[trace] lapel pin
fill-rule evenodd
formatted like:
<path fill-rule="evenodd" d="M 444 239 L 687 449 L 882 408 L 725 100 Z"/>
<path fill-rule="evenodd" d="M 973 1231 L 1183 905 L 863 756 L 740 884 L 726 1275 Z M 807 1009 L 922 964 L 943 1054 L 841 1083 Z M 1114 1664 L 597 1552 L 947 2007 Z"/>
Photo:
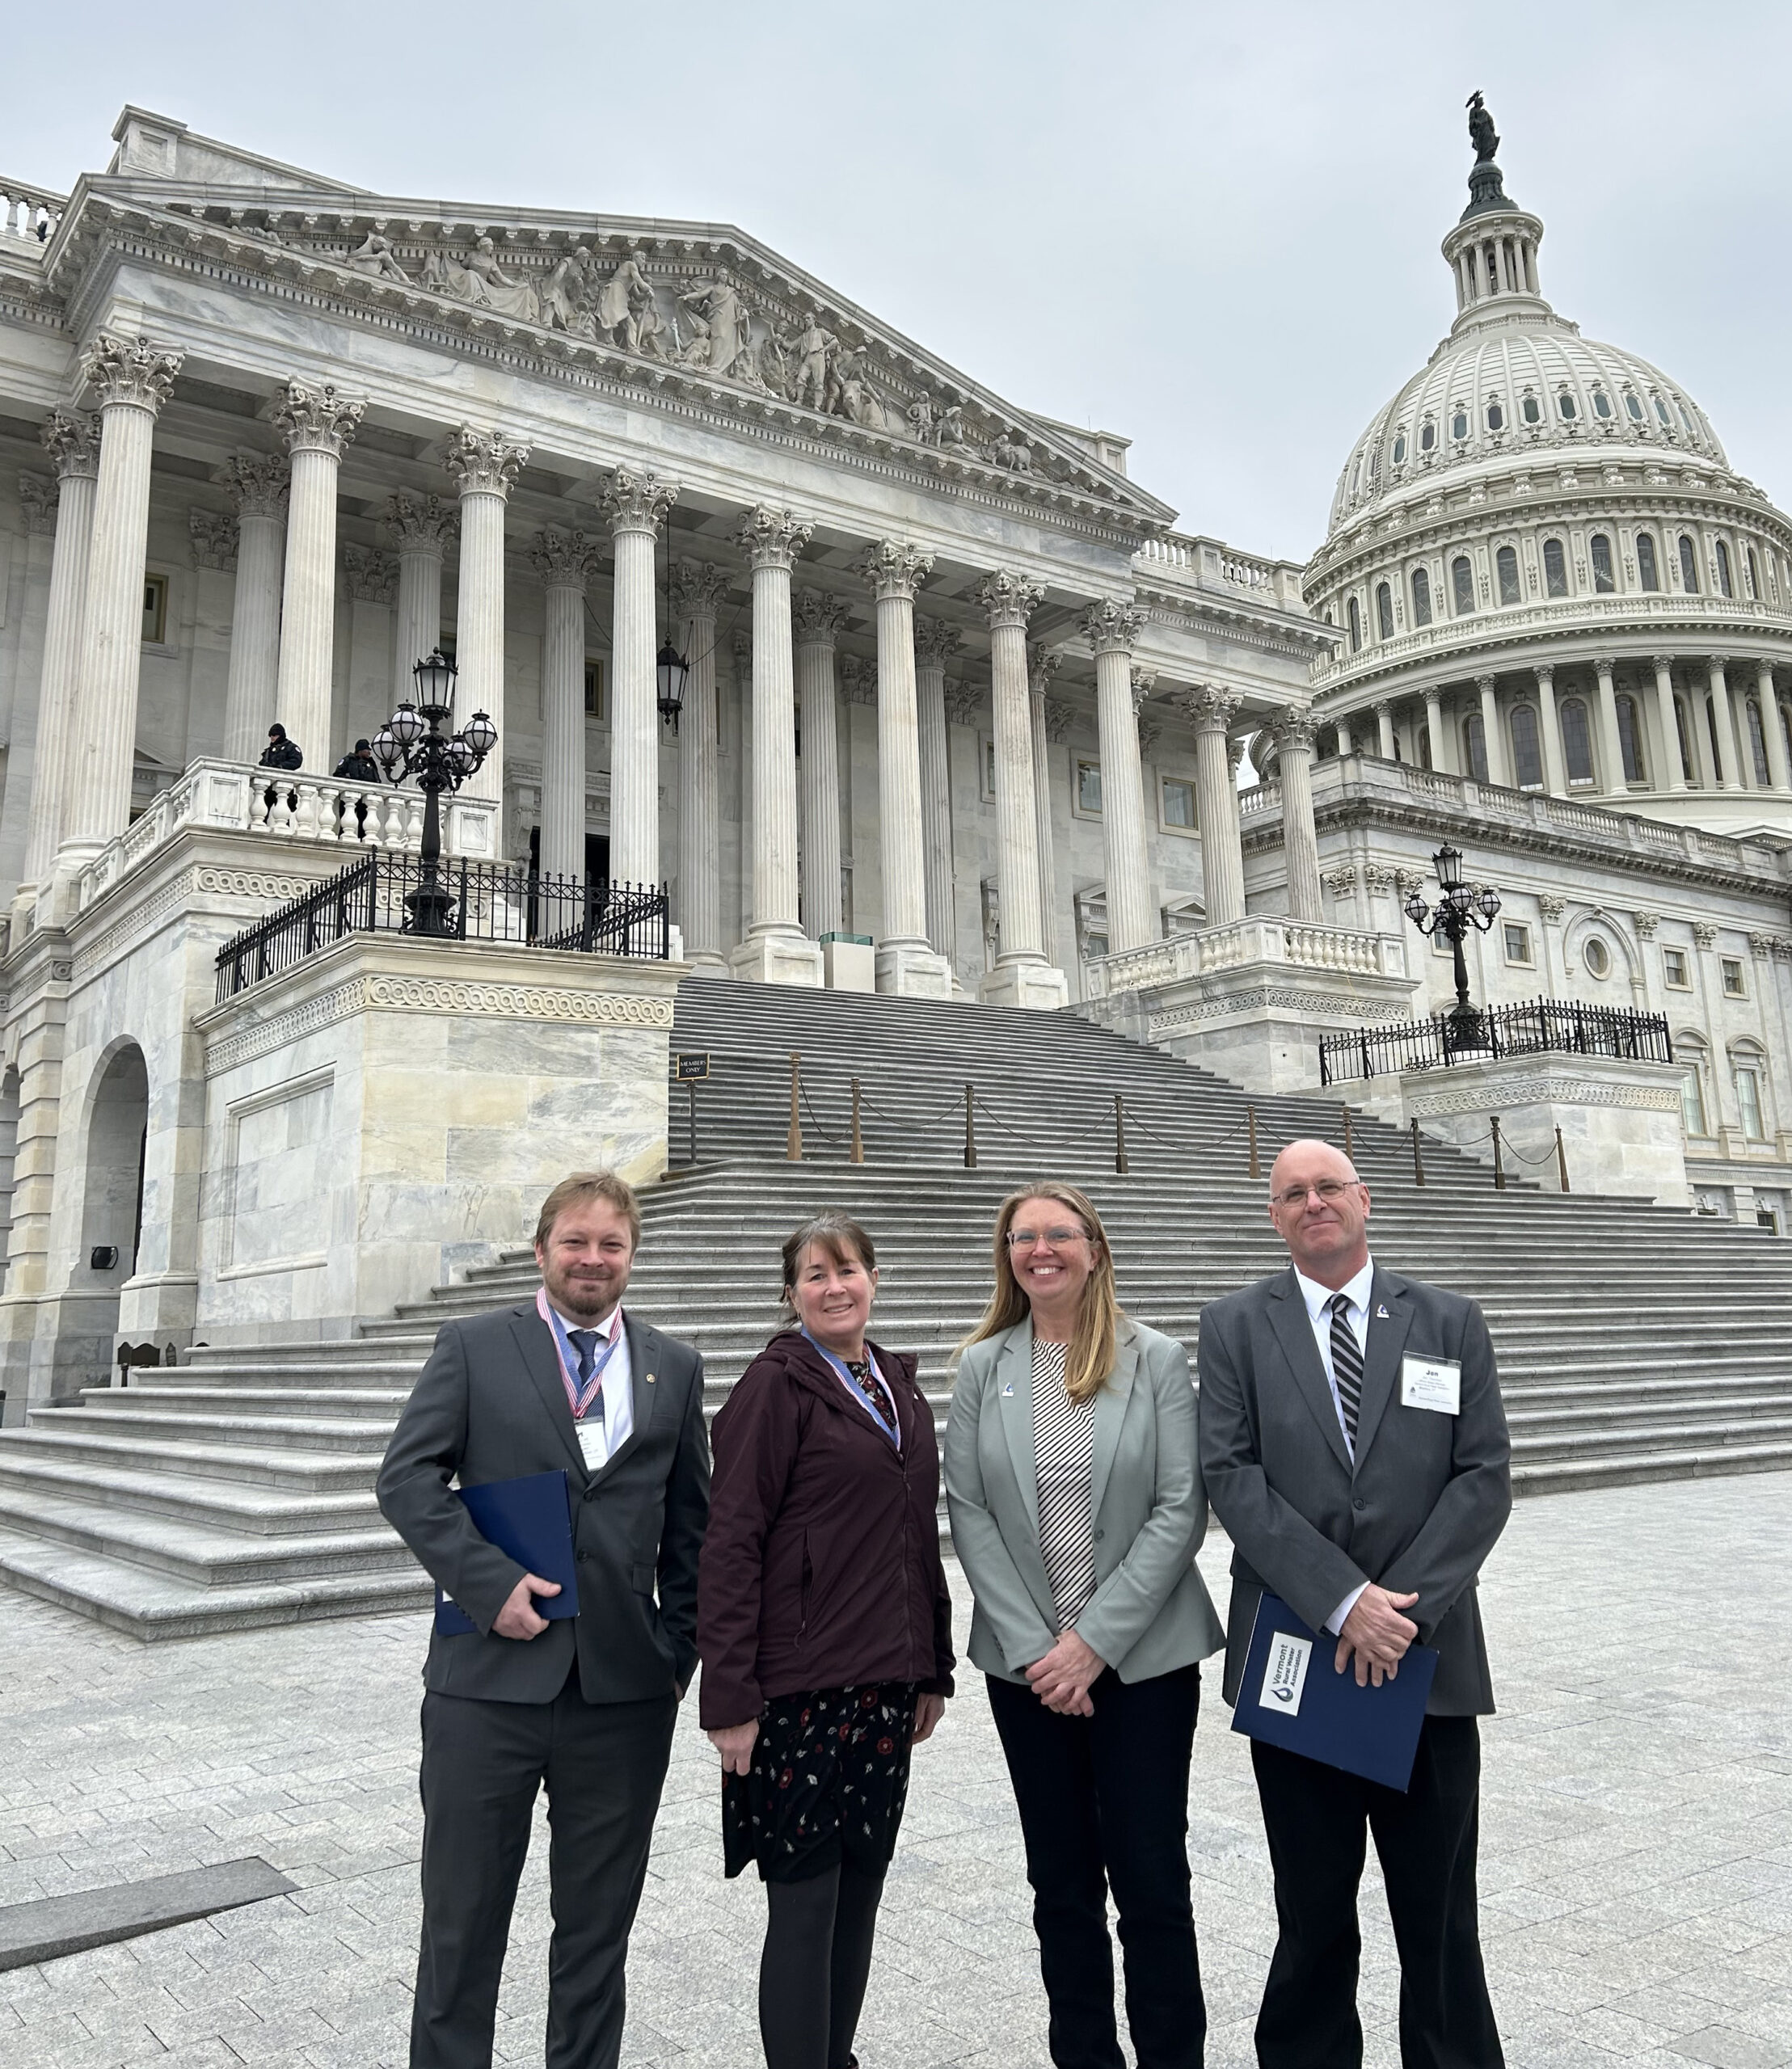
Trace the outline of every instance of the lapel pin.
<path fill-rule="evenodd" d="M 1005 1384 L 1002 1389 L 1002 1397 L 1012 1397 L 1014 1394 L 1014 1388 L 1012 1381 Z"/>
<path fill-rule="evenodd" d="M 1377 1319 L 1390 1319 L 1389 1312 L 1385 1304 L 1379 1304 L 1377 1309 Z"/>
<path fill-rule="evenodd" d="M 653 1372 L 649 1372 L 645 1375 L 646 1384 L 656 1384 L 656 1375 Z"/>

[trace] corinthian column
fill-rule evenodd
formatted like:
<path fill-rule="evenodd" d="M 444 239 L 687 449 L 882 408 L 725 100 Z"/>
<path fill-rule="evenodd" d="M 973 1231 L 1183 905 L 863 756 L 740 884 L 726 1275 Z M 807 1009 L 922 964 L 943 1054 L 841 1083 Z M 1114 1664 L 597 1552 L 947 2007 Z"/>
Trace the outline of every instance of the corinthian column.
<path fill-rule="evenodd" d="M 276 715 L 313 769 L 327 773 L 329 768 L 335 588 L 337 493 L 341 453 L 354 435 L 366 404 L 348 398 L 331 384 L 315 385 L 293 378 L 272 419 L 286 435 L 291 462 L 287 549 L 285 558 L 276 702 Z"/>
<path fill-rule="evenodd" d="M 753 843 L 752 918 L 748 938 L 733 950 L 729 963 L 736 976 L 763 981 L 818 986 L 822 978 L 822 954 L 800 928 L 797 862 L 795 738 L 791 578 L 791 563 L 812 535 L 812 525 L 799 521 L 790 511 L 760 504 L 744 512 L 736 536 L 752 567 Z"/>
<path fill-rule="evenodd" d="M 234 455 L 214 477 L 230 492 L 238 512 L 238 533 L 222 752 L 231 761 L 255 762 L 263 752 L 276 710 L 280 645 L 280 614 L 289 472 L 286 457 L 243 452 Z"/>
<path fill-rule="evenodd" d="M 800 770 L 802 790 L 801 915 L 807 933 L 817 938 L 841 930 L 841 796 L 837 718 L 836 641 L 849 613 L 844 601 L 820 592 L 806 591 L 795 596 L 795 681 L 801 747 Z"/>
<path fill-rule="evenodd" d="M 1144 825 L 1142 773 L 1131 677 L 1132 653 L 1143 615 L 1128 607 L 1107 599 L 1091 605 L 1083 616 L 1082 630 L 1095 653 L 1107 915 L 1111 953 L 1145 946 L 1158 934 Z"/>
<path fill-rule="evenodd" d="M 1310 782 L 1310 763 L 1317 726 L 1309 711 L 1289 706 L 1271 719 L 1269 730 L 1277 748 L 1289 913 L 1297 921 L 1317 925 L 1323 922 L 1318 845 Z"/>
<path fill-rule="evenodd" d="M 399 554 L 394 703 L 411 700 L 415 695 L 414 664 L 439 648 L 441 640 L 443 571 L 445 547 L 458 530 L 457 507 L 437 496 L 398 491 L 389 499 L 386 527 Z"/>
<path fill-rule="evenodd" d="M 658 531 L 679 490 L 650 473 L 619 466 L 605 487 L 601 500 L 613 537 L 609 871 L 614 883 L 651 887 L 661 881 L 658 799 L 658 718 L 656 672 L 655 553 Z"/>
<path fill-rule="evenodd" d="M 1241 706 L 1242 697 L 1214 685 L 1206 685 L 1179 693 L 1177 701 L 1194 727 L 1196 747 L 1198 811 L 1202 849 L 1206 925 L 1210 928 L 1231 925 L 1245 917 L 1242 845 L 1228 746 L 1228 731 Z"/>
<path fill-rule="evenodd" d="M 1068 1002 L 1064 971 L 1048 962 L 1044 950 L 1026 633 L 1029 616 L 1044 596 L 1039 587 L 1014 571 L 1002 569 L 983 577 L 976 592 L 989 622 L 997 820 L 997 883 L 1000 940 L 995 966 L 984 979 L 980 995 L 989 1002 L 1052 1010 Z"/>
<path fill-rule="evenodd" d="M 879 992 L 928 997 L 950 996 L 951 968 L 931 948 L 928 940 L 915 667 L 913 597 L 933 565 L 932 557 L 899 541 L 884 539 L 866 550 L 858 569 L 875 594 L 877 611 L 879 828 L 882 866 L 883 928 L 876 953 L 876 985 Z"/>
<path fill-rule="evenodd" d="M 1566 795 L 1567 789 L 1565 759 L 1554 683 L 1554 664 L 1545 664 L 1535 667 L 1534 672 L 1541 717 L 1541 734 L 1545 787 L 1550 794 Z"/>
<path fill-rule="evenodd" d="M 58 872 L 79 868 L 129 824 L 140 670 L 147 525 L 154 422 L 183 362 L 183 354 L 161 351 L 144 337 L 129 340 L 102 333 L 84 356 L 83 372 L 101 405 L 101 437 L 82 614 L 78 674 L 70 728 Z"/>
<path fill-rule="evenodd" d="M 57 410 L 40 435 L 54 462 L 59 480 L 39 697 L 28 820 L 18 903 L 23 911 L 49 877 L 61 836 L 82 617 L 99 462 L 100 428 L 97 420 L 86 414 Z"/>
<path fill-rule="evenodd" d="M 1656 787 L 1681 794 L 1689 788 L 1681 754 L 1677 715 L 1672 679 L 1672 656 L 1655 655 L 1651 663 L 1654 673 L 1657 723 L 1661 739 L 1663 766 L 1666 773 L 1665 786 L 1658 780 Z"/>
<path fill-rule="evenodd" d="M 1626 795 L 1628 788 L 1617 713 L 1613 662 L 1603 657 L 1596 661 L 1601 758 L 1605 766 L 1604 794 L 1614 797 Z"/>
<path fill-rule="evenodd" d="M 1776 690 L 1773 663 L 1763 659 L 1756 664 L 1758 697 L 1772 787 L 1781 793 L 1792 787 L 1792 768 L 1789 768 L 1786 740 Z"/>
<path fill-rule="evenodd" d="M 685 959 L 699 974 L 718 977 L 727 975 L 721 946 L 720 825 L 716 658 L 717 614 L 730 585 L 727 569 L 689 558 L 680 563 L 672 587 L 671 607 L 679 623 L 689 669 L 680 741 L 679 917 Z M 837 812 L 835 836 L 837 861 Z"/>
<path fill-rule="evenodd" d="M 962 643 L 958 630 L 941 621 L 917 618 L 915 627 L 917 717 L 919 750 L 923 853 L 929 939 L 933 947 L 954 970 L 956 954 L 954 855 L 951 807 L 945 685 L 946 662 Z"/>
<path fill-rule="evenodd" d="M 498 731 L 498 744 L 466 786 L 466 795 L 497 800 L 500 807 L 493 850 L 499 857 L 506 853 L 502 817 L 506 730 L 504 702 L 504 520 L 508 496 L 531 450 L 497 432 L 481 432 L 463 423 L 452 436 L 445 463 L 458 483 L 462 544 L 457 609 L 457 722 L 461 723 L 476 710 L 486 712 Z"/>
<path fill-rule="evenodd" d="M 1718 780 L 1725 787 L 1734 789 L 1745 787 L 1726 675 L 1727 656 L 1713 655 L 1708 661 L 1710 692 L 1719 756 Z"/>
<path fill-rule="evenodd" d="M 540 871 L 583 883 L 585 873 L 584 820 L 585 815 L 584 611 L 587 581 L 598 553 L 597 545 L 581 531 L 545 530 L 538 534 L 530 558 L 545 589 L 545 622 L 542 685 L 543 721 Z"/>
<path fill-rule="evenodd" d="M 1061 664 L 1061 655 L 1035 643 L 1028 647 L 1030 734 L 1033 761 L 1035 838 L 1039 862 L 1041 947 L 1048 963 L 1058 963 L 1057 889 L 1051 790 L 1048 688 Z"/>

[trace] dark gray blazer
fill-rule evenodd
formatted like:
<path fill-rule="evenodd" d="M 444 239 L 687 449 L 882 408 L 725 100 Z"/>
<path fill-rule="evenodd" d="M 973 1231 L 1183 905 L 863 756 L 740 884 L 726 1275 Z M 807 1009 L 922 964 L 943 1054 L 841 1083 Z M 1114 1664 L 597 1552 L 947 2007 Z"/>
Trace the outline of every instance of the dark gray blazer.
<path fill-rule="evenodd" d="M 700 1355 L 624 1312 L 633 1384 L 634 1432 L 597 1474 L 584 1464 L 550 1332 L 532 1303 L 445 1325 L 398 1420 L 377 1481 L 380 1508 L 424 1567 L 478 1626 L 476 1633 L 431 1637 L 424 1679 L 432 1691 L 513 1703 L 552 1701 L 566 1682 L 576 1650 L 581 1690 L 588 1702 L 622 1702 L 664 1696 L 687 1688 L 695 1671 L 698 1558 L 708 1517 L 710 1469 Z M 573 1497 L 580 1612 L 525 1641 L 495 1637 L 490 1627 L 525 1570 L 479 1534 L 452 1488 L 565 1468 Z"/>
<path fill-rule="evenodd" d="M 1476 1593 L 1477 1575 L 1511 1512 L 1510 1445 L 1489 1332 L 1473 1300 L 1375 1267 L 1354 1471 L 1308 1315 L 1292 1266 L 1204 1309 L 1198 1351 L 1200 1445 L 1209 1502 L 1234 1544 L 1225 1699 L 1235 1703 L 1259 1595 L 1274 1591 L 1315 1630 L 1365 1581 L 1420 1598 L 1410 1614 L 1440 1660 L 1427 1708 L 1435 1715 L 1489 1714 L 1495 1706 Z M 1405 1355 L 1461 1362 L 1461 1414 L 1453 1416 L 1401 1403 L 1399 1373 Z"/>

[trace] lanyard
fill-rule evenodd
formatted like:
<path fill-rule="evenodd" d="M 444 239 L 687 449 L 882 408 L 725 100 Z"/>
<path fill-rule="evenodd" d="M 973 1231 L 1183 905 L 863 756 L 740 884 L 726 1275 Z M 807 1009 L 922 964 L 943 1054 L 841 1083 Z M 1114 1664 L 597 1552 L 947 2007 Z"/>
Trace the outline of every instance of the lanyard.
<path fill-rule="evenodd" d="M 582 1418 L 600 1393 L 605 1370 L 623 1338 L 623 1326 L 619 1306 L 610 1338 L 595 1358 L 592 1374 L 581 1389 L 578 1377 L 578 1359 L 571 1346 L 566 1324 L 548 1302 L 544 1288 L 537 1289 L 537 1309 L 552 1332 L 568 1401 L 576 1421 Z"/>
<path fill-rule="evenodd" d="M 848 1390 L 872 1418 L 879 1431 L 900 1451 L 900 1431 L 856 1380 L 845 1362 L 819 1343 L 806 1329 L 800 1332 L 826 1362 Z M 868 1349 L 866 1355 L 871 1370 L 887 1390 L 889 1387 Z M 888 1394 L 892 1414 L 896 1414 L 893 1389 Z"/>

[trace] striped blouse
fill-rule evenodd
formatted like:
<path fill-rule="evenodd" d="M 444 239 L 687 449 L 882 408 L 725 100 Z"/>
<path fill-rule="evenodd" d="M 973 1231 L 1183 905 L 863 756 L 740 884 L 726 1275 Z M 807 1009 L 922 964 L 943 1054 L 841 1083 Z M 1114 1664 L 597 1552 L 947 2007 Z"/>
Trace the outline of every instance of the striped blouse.
<path fill-rule="evenodd" d="M 1065 1387 L 1067 1345 L 1035 1342 L 1032 1354 L 1032 1418 L 1035 1453 L 1041 1551 L 1061 1631 L 1070 1629 L 1094 1592 L 1096 1584 L 1092 1511 L 1092 1448 L 1094 1401 L 1072 1402 Z"/>

